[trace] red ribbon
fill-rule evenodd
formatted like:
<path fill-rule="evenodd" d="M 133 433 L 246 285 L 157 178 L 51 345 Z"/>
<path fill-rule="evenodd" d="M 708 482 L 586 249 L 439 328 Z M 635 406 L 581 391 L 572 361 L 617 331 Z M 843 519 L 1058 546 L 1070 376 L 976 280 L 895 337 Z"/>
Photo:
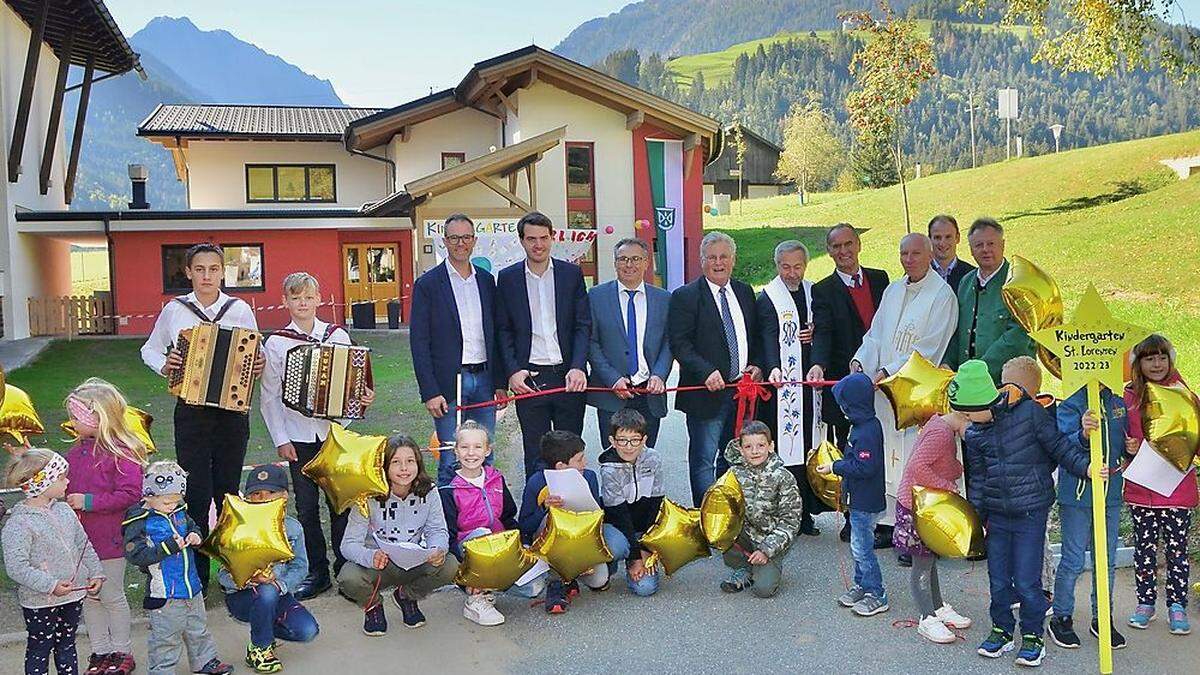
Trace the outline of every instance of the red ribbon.
<path fill-rule="evenodd" d="M 735 385 L 734 399 L 737 403 L 737 414 L 735 418 L 734 433 L 735 437 L 739 436 L 743 425 L 745 421 L 755 419 L 756 408 L 759 401 L 768 401 L 772 394 L 763 383 L 753 381 L 749 373 L 743 373 L 741 378 Z"/>

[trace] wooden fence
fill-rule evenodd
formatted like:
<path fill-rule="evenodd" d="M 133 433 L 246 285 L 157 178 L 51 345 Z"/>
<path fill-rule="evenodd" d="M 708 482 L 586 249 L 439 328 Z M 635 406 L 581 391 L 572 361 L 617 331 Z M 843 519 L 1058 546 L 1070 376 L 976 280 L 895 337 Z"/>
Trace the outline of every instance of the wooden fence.
<path fill-rule="evenodd" d="M 69 338 L 79 335 L 107 335 L 115 333 L 116 322 L 113 317 L 111 297 L 83 296 L 59 296 L 61 297 L 29 298 L 29 310 L 30 332 L 32 336 L 65 336 Z"/>

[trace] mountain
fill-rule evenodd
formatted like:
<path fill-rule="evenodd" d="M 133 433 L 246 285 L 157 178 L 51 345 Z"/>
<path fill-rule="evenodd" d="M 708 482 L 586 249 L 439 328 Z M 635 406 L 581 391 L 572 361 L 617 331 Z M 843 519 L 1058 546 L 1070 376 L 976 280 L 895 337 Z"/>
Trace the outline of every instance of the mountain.
<path fill-rule="evenodd" d="M 145 82 L 132 72 L 97 83 L 92 88 L 74 200 L 70 207 L 75 210 L 103 210 L 125 208 L 130 190 L 126 166 L 134 162 L 146 165 L 149 171 L 148 197 L 153 209 L 186 209 L 184 185 L 177 180 L 170 154 L 161 147 L 135 135 L 138 124 L 159 104 L 216 102 L 309 105 L 344 105 L 329 82 L 305 73 L 298 68 L 225 31 L 201 31 L 187 18 L 158 17 L 128 39 L 138 53 L 147 75 Z M 78 100 L 77 94 L 69 96 L 63 113 L 68 144 Z M 76 68 L 73 74 L 76 81 L 81 76 Z"/>

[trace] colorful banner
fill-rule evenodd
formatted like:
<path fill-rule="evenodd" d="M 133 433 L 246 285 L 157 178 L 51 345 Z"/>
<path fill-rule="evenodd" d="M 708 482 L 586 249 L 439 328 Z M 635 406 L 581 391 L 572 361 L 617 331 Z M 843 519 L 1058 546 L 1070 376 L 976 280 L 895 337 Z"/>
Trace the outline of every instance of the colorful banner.
<path fill-rule="evenodd" d="M 475 221 L 476 244 L 472 261 L 477 266 L 494 273 L 525 258 L 525 254 L 518 237 L 516 218 L 482 218 Z M 596 240 L 596 231 L 591 229 L 556 229 L 554 233 L 554 242 L 551 254 L 556 258 L 574 263 L 586 254 Z M 443 236 L 444 220 L 425 220 L 422 229 L 425 238 L 433 242 L 435 255 L 439 263 L 445 259 L 447 254 Z"/>
<path fill-rule="evenodd" d="M 684 284 L 683 161 L 683 141 L 673 140 L 647 139 L 647 154 L 654 213 L 654 221 L 657 241 L 655 257 L 655 269 L 664 288 L 671 291 Z"/>

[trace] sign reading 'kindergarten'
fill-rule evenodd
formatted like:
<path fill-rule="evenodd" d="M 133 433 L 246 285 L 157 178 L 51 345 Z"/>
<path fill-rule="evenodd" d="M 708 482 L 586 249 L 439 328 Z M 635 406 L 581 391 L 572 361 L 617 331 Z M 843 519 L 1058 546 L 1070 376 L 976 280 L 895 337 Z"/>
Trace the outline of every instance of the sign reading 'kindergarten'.
<path fill-rule="evenodd" d="M 1071 323 L 1034 332 L 1031 337 L 1061 358 L 1063 394 L 1069 395 L 1093 380 L 1105 385 L 1115 392 L 1123 392 L 1125 355 L 1129 349 L 1146 335 L 1146 331 L 1113 318 L 1094 288 L 1089 286 L 1078 307 Z"/>
<path fill-rule="evenodd" d="M 482 218 L 475 221 L 476 243 L 472 258 L 474 264 L 490 271 L 496 271 L 523 259 L 525 254 L 518 237 L 517 219 L 507 218 Z M 596 241 L 597 233 L 591 229 L 555 228 L 552 255 L 556 258 L 573 262 L 584 256 Z M 422 229 L 424 236 L 434 242 L 435 253 L 439 262 L 445 259 L 447 254 L 443 237 L 445 223 L 440 220 L 424 220 Z"/>

